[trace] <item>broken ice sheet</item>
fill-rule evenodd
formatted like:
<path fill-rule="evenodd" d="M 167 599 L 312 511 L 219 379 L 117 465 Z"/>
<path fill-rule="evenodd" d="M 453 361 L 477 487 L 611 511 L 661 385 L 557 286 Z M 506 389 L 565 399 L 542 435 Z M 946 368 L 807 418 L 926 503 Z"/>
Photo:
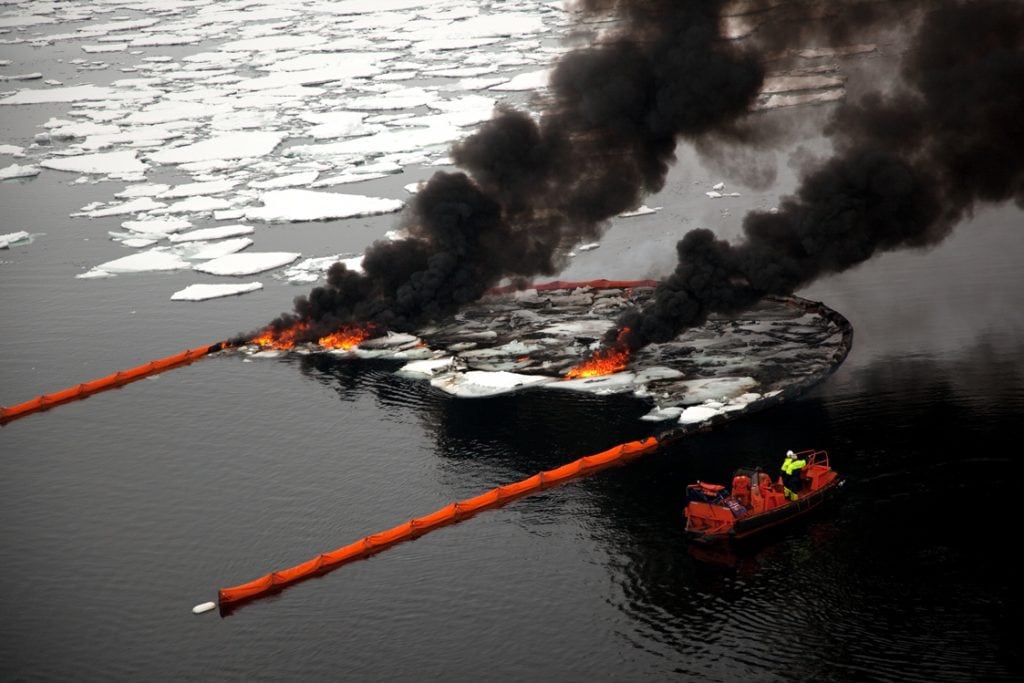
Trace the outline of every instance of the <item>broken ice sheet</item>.
<path fill-rule="evenodd" d="M 116 151 L 110 152 L 61 157 L 52 157 L 41 161 L 40 165 L 45 168 L 63 171 L 92 174 L 104 174 L 112 176 L 125 176 L 144 172 L 147 168 L 146 164 L 140 162 L 135 151 Z"/>
<path fill-rule="evenodd" d="M 306 259 L 282 271 L 281 276 L 288 281 L 296 283 L 314 282 L 323 277 L 328 269 L 335 263 L 343 263 L 348 270 L 362 274 L 362 267 L 363 255 L 345 258 L 341 255 L 331 256 Z"/>
<path fill-rule="evenodd" d="M 445 392 L 461 398 L 480 398 L 510 393 L 525 388 L 555 382 L 555 378 L 536 375 L 525 375 L 503 371 L 492 372 L 482 371 L 468 371 L 442 375 L 431 380 L 431 385 Z"/>
<path fill-rule="evenodd" d="M 267 156 L 285 138 L 282 133 L 244 131 L 222 135 L 188 145 L 161 150 L 150 155 L 150 159 L 156 163 L 176 164 L 215 160 L 228 160 Z"/>
<path fill-rule="evenodd" d="M 172 294 L 170 298 L 176 301 L 202 301 L 215 298 L 238 295 L 262 289 L 263 285 L 259 282 L 236 284 L 194 284 Z"/>
<path fill-rule="evenodd" d="M 215 259 L 242 251 L 253 244 L 253 240 L 245 237 L 213 242 L 191 242 L 180 245 L 173 248 L 173 253 L 177 254 L 183 258 L 190 260 L 210 260 Z"/>
<path fill-rule="evenodd" d="M 301 254 L 290 252 L 264 252 L 257 253 L 231 254 L 194 266 L 194 270 L 215 275 L 232 275 L 236 276 L 249 275 L 274 269 L 288 264 L 299 258 Z"/>
<path fill-rule="evenodd" d="M 681 424 L 696 424 L 713 418 L 721 414 L 720 410 L 711 407 L 703 406 L 690 406 L 683 410 L 678 419 Z"/>
<path fill-rule="evenodd" d="M 291 222 L 325 220 L 383 214 L 397 212 L 403 208 L 404 201 L 360 195 L 342 194 L 296 189 L 287 189 L 267 192 L 260 196 L 263 207 L 249 208 L 245 216 L 251 220 L 271 222 Z"/>
<path fill-rule="evenodd" d="M 191 267 L 189 263 L 175 254 L 157 248 L 151 250 L 127 256 L 104 263 L 77 277 L 94 277 L 98 275 L 160 271 L 187 269 Z"/>
<path fill-rule="evenodd" d="M 125 221 L 121 223 L 121 227 L 133 232 L 139 233 L 141 236 L 165 238 L 171 234 L 178 232 L 187 228 L 192 227 L 192 223 L 186 219 L 178 217 L 169 217 L 165 218 L 161 218 Z"/>
<path fill-rule="evenodd" d="M 16 244 L 29 243 L 31 235 L 25 231 L 18 231 L 5 234 L 0 234 L 0 249 L 7 249 L 12 245 Z"/>
<path fill-rule="evenodd" d="M 252 234 L 254 231 L 254 226 L 242 225 L 234 225 L 220 226 L 196 230 L 185 233 L 172 234 L 169 238 L 172 243 L 199 241 L 207 241 Z"/>
<path fill-rule="evenodd" d="M 13 164 L 4 168 L 0 169 L 0 180 L 6 180 L 20 178 L 28 178 L 37 176 L 41 171 L 40 167 L 32 165 L 23 165 Z"/>
<path fill-rule="evenodd" d="M 644 204 L 636 209 L 618 214 L 618 217 L 622 218 L 635 217 L 645 215 L 653 214 L 661 210 L 662 207 L 649 207 Z"/>
<path fill-rule="evenodd" d="M 595 377 L 557 381 L 546 386 L 546 388 L 580 391 L 602 395 L 630 392 L 634 390 L 636 377 L 633 372 L 619 372 L 611 374 Z"/>

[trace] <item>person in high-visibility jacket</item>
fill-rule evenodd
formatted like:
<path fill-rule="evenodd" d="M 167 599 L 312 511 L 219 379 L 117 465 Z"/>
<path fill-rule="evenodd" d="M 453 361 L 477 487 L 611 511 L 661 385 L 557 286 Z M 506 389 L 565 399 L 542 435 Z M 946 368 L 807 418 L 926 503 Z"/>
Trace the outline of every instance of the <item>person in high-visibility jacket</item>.
<path fill-rule="evenodd" d="M 791 450 L 789 450 L 781 467 L 784 490 L 784 494 L 787 499 L 795 501 L 800 496 L 795 492 L 799 489 L 801 484 L 800 475 L 802 468 L 806 466 L 806 460 L 798 456 Z"/>

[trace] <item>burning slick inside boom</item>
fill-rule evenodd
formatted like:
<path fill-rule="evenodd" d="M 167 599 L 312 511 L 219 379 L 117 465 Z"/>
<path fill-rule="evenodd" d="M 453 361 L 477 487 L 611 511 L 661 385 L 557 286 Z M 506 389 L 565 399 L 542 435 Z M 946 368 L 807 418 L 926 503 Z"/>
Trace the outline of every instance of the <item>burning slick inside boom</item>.
<path fill-rule="evenodd" d="M 579 283 L 554 283 L 516 291 L 499 290 L 464 308 L 458 313 L 409 333 L 393 333 L 372 325 L 344 325 L 335 334 L 311 336 L 304 325 L 254 336 L 241 350 L 255 357 L 278 356 L 284 353 L 329 353 L 355 359 L 380 359 L 404 362 L 397 370 L 400 375 L 428 380 L 437 389 L 460 398 L 482 398 L 526 390 L 574 390 L 600 395 L 630 393 L 652 405 L 645 419 L 697 425 L 739 414 L 806 389 L 832 372 L 846 358 L 853 336 L 846 319 L 820 304 L 793 297 L 769 298 L 744 313 L 730 316 L 711 314 L 703 324 L 689 329 L 668 341 L 631 349 L 628 327 L 619 329 L 611 345 L 601 343 L 623 314 L 647 304 L 655 294 L 655 281 L 616 282 L 596 281 Z"/>

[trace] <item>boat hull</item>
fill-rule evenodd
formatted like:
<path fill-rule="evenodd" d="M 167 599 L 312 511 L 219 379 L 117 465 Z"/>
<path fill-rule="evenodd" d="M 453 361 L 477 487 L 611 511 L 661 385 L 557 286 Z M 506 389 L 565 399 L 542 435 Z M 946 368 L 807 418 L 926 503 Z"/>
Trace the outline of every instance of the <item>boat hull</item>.
<path fill-rule="evenodd" d="M 719 543 L 744 539 L 807 514 L 831 499 L 843 484 L 843 480 L 837 477 L 815 491 L 801 494 L 799 499 L 776 508 L 759 513 L 746 515 L 737 519 L 726 529 L 715 531 L 687 529 L 686 533 L 691 540 L 701 543 Z"/>

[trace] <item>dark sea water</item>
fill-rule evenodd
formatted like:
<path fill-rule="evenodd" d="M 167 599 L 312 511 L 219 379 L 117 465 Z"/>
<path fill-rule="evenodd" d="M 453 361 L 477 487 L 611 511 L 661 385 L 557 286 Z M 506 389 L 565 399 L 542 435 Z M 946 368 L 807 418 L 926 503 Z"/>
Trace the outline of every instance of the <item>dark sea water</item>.
<path fill-rule="evenodd" d="M 394 376 L 395 365 L 311 357 L 247 360 L 237 355 L 216 357 L 10 423 L 0 430 L 0 614 L 0 677 L 4 680 L 420 680 L 969 681 L 1020 680 L 1024 672 L 1015 623 L 1022 604 L 1015 566 L 1018 442 L 1024 407 L 1020 210 L 1003 207 L 981 211 L 934 251 L 890 254 L 799 293 L 843 312 L 855 327 L 854 349 L 841 368 L 808 394 L 616 468 L 479 515 L 225 614 L 192 615 L 190 607 L 236 585 L 494 487 L 649 433 L 639 400 L 535 392 L 476 401 L 454 399 L 421 382 Z M 188 274 L 148 274 L 82 282 L 72 275 L 108 257 L 110 245 L 65 216 L 87 201 L 90 189 L 58 184 L 49 176 L 0 188 L 13 230 L 31 207 L 45 206 L 52 228 L 30 245 L 0 253 L 0 404 L 6 405 L 259 326 L 306 289 L 273 281 L 259 294 L 194 304 L 170 302 L 167 294 L 190 282 Z M 695 551 L 683 537 L 684 486 L 693 479 L 724 480 L 738 464 L 777 465 L 786 448 L 825 448 L 848 483 L 835 505 L 734 553 Z M 566 276 L 639 276 L 624 245 L 667 239 L 666 216 L 692 211 L 681 204 L 609 234 L 597 260 L 576 263 Z M 272 228 L 266 236 L 314 253 L 390 223 L 381 217 L 354 228 L 317 224 Z"/>

